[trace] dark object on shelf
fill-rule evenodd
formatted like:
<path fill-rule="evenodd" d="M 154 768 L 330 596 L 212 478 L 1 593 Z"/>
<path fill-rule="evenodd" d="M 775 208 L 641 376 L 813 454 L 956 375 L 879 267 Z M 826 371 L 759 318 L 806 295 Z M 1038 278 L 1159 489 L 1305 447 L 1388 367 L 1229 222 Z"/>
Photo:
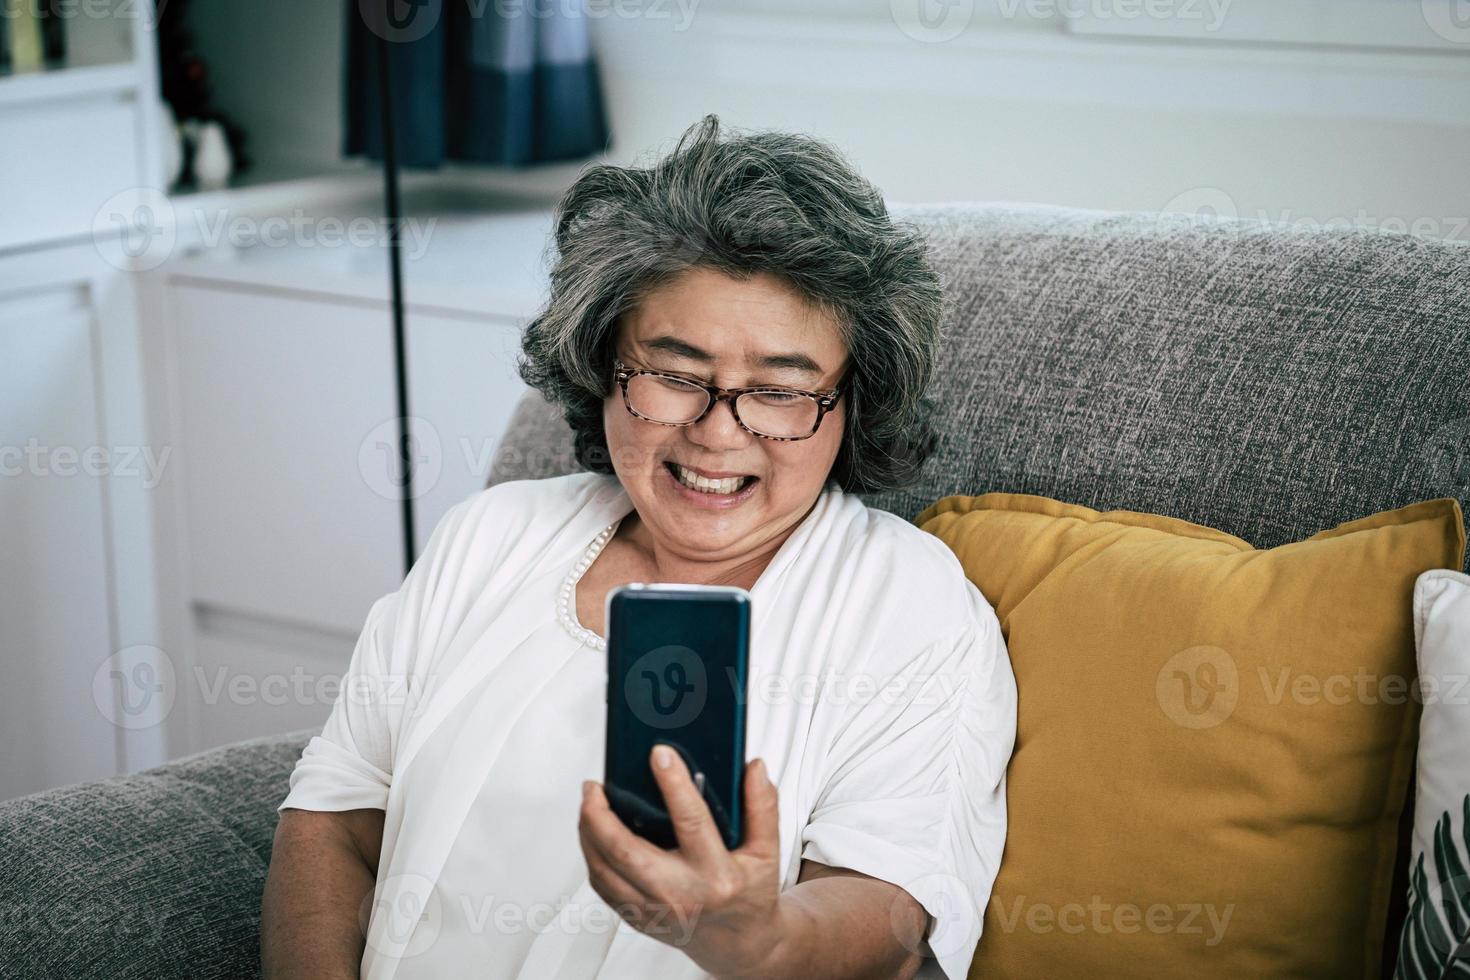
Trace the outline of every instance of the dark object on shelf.
<path fill-rule="evenodd" d="M 8 72 L 11 66 L 10 55 L 10 42 L 8 34 L 8 25 L 9 17 L 3 15 L 5 11 L 3 0 L 0 0 L 0 73 Z"/>
<path fill-rule="evenodd" d="M 44 63 L 49 68 L 64 67 L 67 57 L 66 28 L 66 20 L 62 12 L 63 0 L 46 0 L 37 7 L 39 17 L 42 40 Z"/>
<path fill-rule="evenodd" d="M 189 0 L 155 0 L 160 80 L 161 95 L 173 110 L 176 120 L 218 121 L 225 132 L 236 177 L 251 166 L 245 131 L 214 103 L 207 64 L 197 51 L 188 22 Z M 180 186 L 193 185 L 192 159 L 187 158 Z"/>

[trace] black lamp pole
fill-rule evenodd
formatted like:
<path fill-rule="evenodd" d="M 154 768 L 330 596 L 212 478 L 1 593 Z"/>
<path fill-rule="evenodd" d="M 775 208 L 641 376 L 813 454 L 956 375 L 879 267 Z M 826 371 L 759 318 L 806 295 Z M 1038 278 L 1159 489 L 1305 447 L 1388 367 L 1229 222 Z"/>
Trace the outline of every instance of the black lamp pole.
<path fill-rule="evenodd" d="M 378 74 L 380 125 L 382 137 L 385 205 L 389 232 L 388 246 L 390 267 L 391 306 L 393 323 L 398 439 L 401 485 L 401 517 L 406 576 L 416 557 L 416 540 L 413 502 L 414 458 L 409 430 L 408 389 L 400 227 L 401 211 L 392 93 L 391 45 L 385 29 L 378 32 Z M 383 27 L 390 23 L 391 11 L 385 9 Z M 384 0 L 385 8 L 395 0 Z"/>

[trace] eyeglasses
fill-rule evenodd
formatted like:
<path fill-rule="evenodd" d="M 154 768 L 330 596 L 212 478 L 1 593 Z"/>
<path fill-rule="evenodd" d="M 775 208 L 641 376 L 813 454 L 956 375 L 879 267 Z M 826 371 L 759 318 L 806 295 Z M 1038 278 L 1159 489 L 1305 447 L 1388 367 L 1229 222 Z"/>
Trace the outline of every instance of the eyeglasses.
<path fill-rule="evenodd" d="M 621 386 L 626 409 L 634 416 L 658 424 L 674 426 L 690 425 L 702 420 L 717 401 L 729 399 L 735 419 L 746 431 L 763 438 L 781 441 L 803 440 L 814 435 L 826 414 L 834 407 L 840 394 L 840 387 L 818 392 L 769 386 L 727 389 L 656 371 L 629 368 L 619 360 L 614 363 L 616 382 Z"/>

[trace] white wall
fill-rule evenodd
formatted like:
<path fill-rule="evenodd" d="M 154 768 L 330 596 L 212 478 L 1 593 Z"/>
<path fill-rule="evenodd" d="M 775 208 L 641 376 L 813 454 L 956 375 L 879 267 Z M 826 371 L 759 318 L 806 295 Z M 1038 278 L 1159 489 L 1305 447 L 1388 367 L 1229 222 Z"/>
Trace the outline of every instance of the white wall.
<path fill-rule="evenodd" d="M 909 202 L 961 199 L 1031 201 L 1113 209 L 1221 209 L 1274 220 L 1359 222 L 1466 239 L 1470 211 L 1470 29 L 1445 37 L 1430 28 L 1438 0 L 1391 4 L 1361 0 L 1149 0 L 1172 15 L 1131 20 L 1097 16 L 1104 1 L 1126 11 L 1129 0 L 1067 0 L 1091 15 L 1069 21 L 1053 14 L 1059 0 L 922 0 L 965 15 L 961 32 L 927 31 L 903 11 L 921 0 L 594 0 L 593 32 L 613 121 L 613 159 L 622 163 L 665 145 L 706 111 L 733 125 L 800 129 L 832 139 L 890 198 Z M 196 4 L 218 22 L 199 33 L 216 73 L 221 101 L 245 119 L 267 170 L 328 170 L 339 165 L 341 19 L 280 0 L 255 0 L 248 16 L 226 0 Z M 477 171 L 477 178 L 554 196 L 578 169 L 560 165 L 527 172 Z M 272 48 L 263 38 L 285 33 L 285 44 Z"/>
<path fill-rule="evenodd" d="M 195 42 L 209 68 L 216 103 L 249 133 L 247 152 L 257 158 L 257 172 L 250 177 L 252 182 L 325 173 L 340 168 L 344 20 L 348 3 L 317 0 L 194 0 L 188 11 Z"/>

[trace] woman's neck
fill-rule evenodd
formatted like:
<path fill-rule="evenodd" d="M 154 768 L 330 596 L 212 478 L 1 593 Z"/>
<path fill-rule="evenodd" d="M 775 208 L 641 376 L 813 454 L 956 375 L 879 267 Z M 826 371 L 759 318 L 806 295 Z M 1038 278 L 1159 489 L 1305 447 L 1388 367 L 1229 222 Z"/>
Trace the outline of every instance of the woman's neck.
<path fill-rule="evenodd" d="M 790 530 L 752 555 L 721 562 L 704 562 L 673 555 L 658 546 L 652 534 L 634 509 L 622 520 L 614 536 L 646 570 L 643 580 L 695 584 L 728 585 L 751 589 L 791 532 Z"/>

